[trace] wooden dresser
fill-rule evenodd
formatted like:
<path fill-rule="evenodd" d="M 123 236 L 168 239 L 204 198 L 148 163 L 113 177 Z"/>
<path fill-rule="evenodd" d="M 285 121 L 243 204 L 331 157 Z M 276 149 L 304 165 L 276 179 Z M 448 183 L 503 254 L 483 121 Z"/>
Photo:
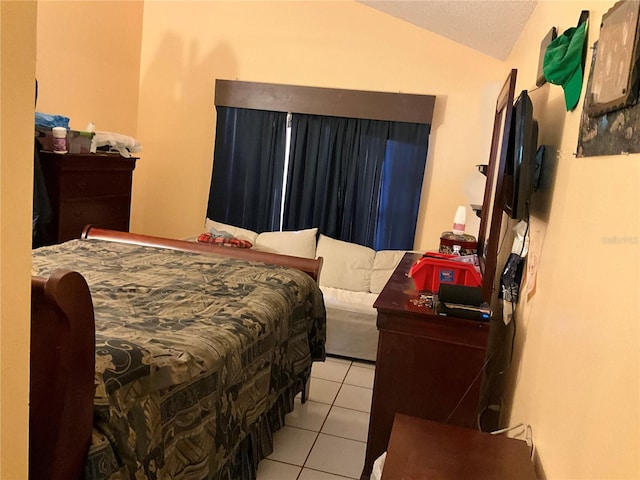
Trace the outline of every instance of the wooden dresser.
<path fill-rule="evenodd" d="M 537 479 L 534 466 L 530 458 L 530 448 L 525 441 L 463 428 L 398 414 L 395 418 L 381 480 L 425 479 L 430 478 L 506 480 L 532 480 Z"/>
<path fill-rule="evenodd" d="M 361 479 L 368 480 L 374 460 L 387 449 L 395 414 L 399 413 L 470 428 L 476 428 L 476 419 L 489 330 L 489 322 L 439 316 L 430 308 L 412 303 L 419 297 L 412 279 L 407 276 L 411 266 L 421 255 L 407 252 L 373 306 L 378 310 L 377 324 L 379 337 L 373 394 L 365 463 Z"/>
<path fill-rule="evenodd" d="M 132 176 L 137 158 L 125 158 L 117 154 L 56 154 L 51 152 L 41 151 L 40 158 L 43 174 L 51 204 L 52 214 L 51 226 L 46 239 L 47 245 L 79 238 L 83 227 L 89 223 L 98 227 L 123 231 L 129 231 Z"/>

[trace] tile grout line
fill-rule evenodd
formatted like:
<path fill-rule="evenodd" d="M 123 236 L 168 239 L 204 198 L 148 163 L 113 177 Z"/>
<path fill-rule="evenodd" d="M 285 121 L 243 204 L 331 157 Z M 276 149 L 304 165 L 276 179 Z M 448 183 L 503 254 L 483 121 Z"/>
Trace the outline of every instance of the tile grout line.
<path fill-rule="evenodd" d="M 331 362 L 340 364 L 349 365 L 340 383 L 334 380 L 311 376 L 310 378 L 337 383 L 341 384 L 340 385 L 330 404 L 309 400 L 313 402 L 325 405 L 329 405 L 329 409 L 324 419 L 317 432 L 312 429 L 305 428 L 289 425 L 289 427 L 316 433 L 315 438 L 306 456 L 302 466 L 296 465 L 288 462 L 277 460 L 271 460 L 271 461 L 300 468 L 300 470 L 296 476 L 296 480 L 300 480 L 302 474 L 305 469 L 327 474 L 346 479 L 355 480 L 351 477 L 341 474 L 329 472 L 306 466 L 311 453 L 316 445 L 320 435 L 334 407 L 370 415 L 370 412 L 360 410 L 336 405 L 336 401 L 344 385 L 372 390 L 372 387 L 368 387 L 345 383 L 351 367 L 367 368 L 368 363 L 364 366 L 360 364 L 355 365 L 353 360 L 348 363 L 347 361 Z M 327 433 L 323 435 L 361 443 L 367 443 L 355 439 Z M 372 368 L 375 369 L 375 363 Z"/>
<path fill-rule="evenodd" d="M 331 473 L 316 469 L 317 468 L 305 467 L 309 470 L 316 471 L 314 472 L 324 473 L 329 475 L 334 476 L 341 478 L 352 480 L 358 480 L 353 477 L 349 477 L 341 474 Z"/>
<path fill-rule="evenodd" d="M 284 461 L 271 459 L 270 461 L 301 468 L 296 477 L 296 480 L 299 480 L 305 468 L 322 473 L 324 473 L 347 479 L 354 480 L 350 477 L 305 466 L 318 440 L 322 430 L 327 421 L 333 407 L 369 414 L 370 413 L 351 408 L 338 406 L 335 403 L 341 390 L 344 385 L 353 386 L 361 388 L 372 389 L 368 387 L 363 387 L 358 385 L 346 384 L 345 381 L 352 366 L 359 367 L 351 361 L 341 382 L 336 382 L 333 380 L 310 376 L 312 378 L 337 383 L 341 383 L 333 399 L 331 404 L 309 400 L 313 402 L 325 405 L 329 405 L 329 409 L 324 419 L 317 432 L 311 429 L 288 425 L 289 427 L 316 433 L 315 438 L 304 461 L 302 466 L 297 465 Z M 336 435 L 324 433 L 324 435 L 367 444 L 366 442 Z M 343 362 L 332 362 L 340 364 L 347 365 L 347 361 Z"/>
<path fill-rule="evenodd" d="M 310 456 L 318 440 L 320 433 L 326 422 L 338 396 L 344 384 L 344 382 L 353 362 L 350 362 L 346 372 L 336 394 L 333 399 L 328 412 L 323 421 L 317 433 L 313 443 L 304 461 L 301 470 L 295 480 L 299 480 L 301 475 Z M 331 473 L 329 472 L 322 472 L 325 473 Z"/>

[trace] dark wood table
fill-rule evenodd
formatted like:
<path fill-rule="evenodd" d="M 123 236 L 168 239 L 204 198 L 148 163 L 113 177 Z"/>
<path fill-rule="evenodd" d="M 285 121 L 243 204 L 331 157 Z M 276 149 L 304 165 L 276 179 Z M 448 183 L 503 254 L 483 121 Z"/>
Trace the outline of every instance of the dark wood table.
<path fill-rule="evenodd" d="M 530 448 L 525 441 L 435 422 L 428 420 L 397 414 L 394 422 L 381 480 L 403 480 L 450 479 L 527 480 L 537 478 L 534 466 L 530 459 Z"/>
<path fill-rule="evenodd" d="M 407 252 L 373 306 L 378 310 L 377 326 L 379 331 L 379 339 L 365 463 L 361 479 L 368 479 L 375 459 L 386 450 L 396 412 L 470 428 L 477 428 L 477 414 L 489 329 L 489 322 L 440 316 L 427 306 L 414 304 L 419 296 L 412 279 L 407 276 L 411 266 L 421 255 Z"/>

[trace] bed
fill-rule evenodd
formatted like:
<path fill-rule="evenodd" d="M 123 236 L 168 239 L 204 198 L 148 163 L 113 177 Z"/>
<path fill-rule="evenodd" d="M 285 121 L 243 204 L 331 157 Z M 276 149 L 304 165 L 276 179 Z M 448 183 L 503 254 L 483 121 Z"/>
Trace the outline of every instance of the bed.
<path fill-rule="evenodd" d="M 260 460 L 272 452 L 272 433 L 284 425 L 284 415 L 293 410 L 294 397 L 307 387 L 312 362 L 324 360 L 326 330 L 324 302 L 316 282 L 323 259 L 307 259 L 98 229 L 86 228 L 81 239 L 33 251 L 30 428 L 30 478 L 73 479 L 253 479 Z"/>

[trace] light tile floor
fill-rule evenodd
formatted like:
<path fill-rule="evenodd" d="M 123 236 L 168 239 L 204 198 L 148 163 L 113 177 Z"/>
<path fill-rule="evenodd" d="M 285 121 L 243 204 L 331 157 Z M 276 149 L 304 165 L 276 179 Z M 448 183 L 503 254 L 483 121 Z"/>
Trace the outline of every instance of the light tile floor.
<path fill-rule="evenodd" d="M 294 411 L 285 417 L 285 427 L 274 434 L 274 452 L 259 464 L 257 480 L 330 480 L 359 479 L 364 462 L 375 365 L 337 358 L 328 357 L 324 363 L 313 363 L 309 400 L 303 405 L 297 397 Z"/>

